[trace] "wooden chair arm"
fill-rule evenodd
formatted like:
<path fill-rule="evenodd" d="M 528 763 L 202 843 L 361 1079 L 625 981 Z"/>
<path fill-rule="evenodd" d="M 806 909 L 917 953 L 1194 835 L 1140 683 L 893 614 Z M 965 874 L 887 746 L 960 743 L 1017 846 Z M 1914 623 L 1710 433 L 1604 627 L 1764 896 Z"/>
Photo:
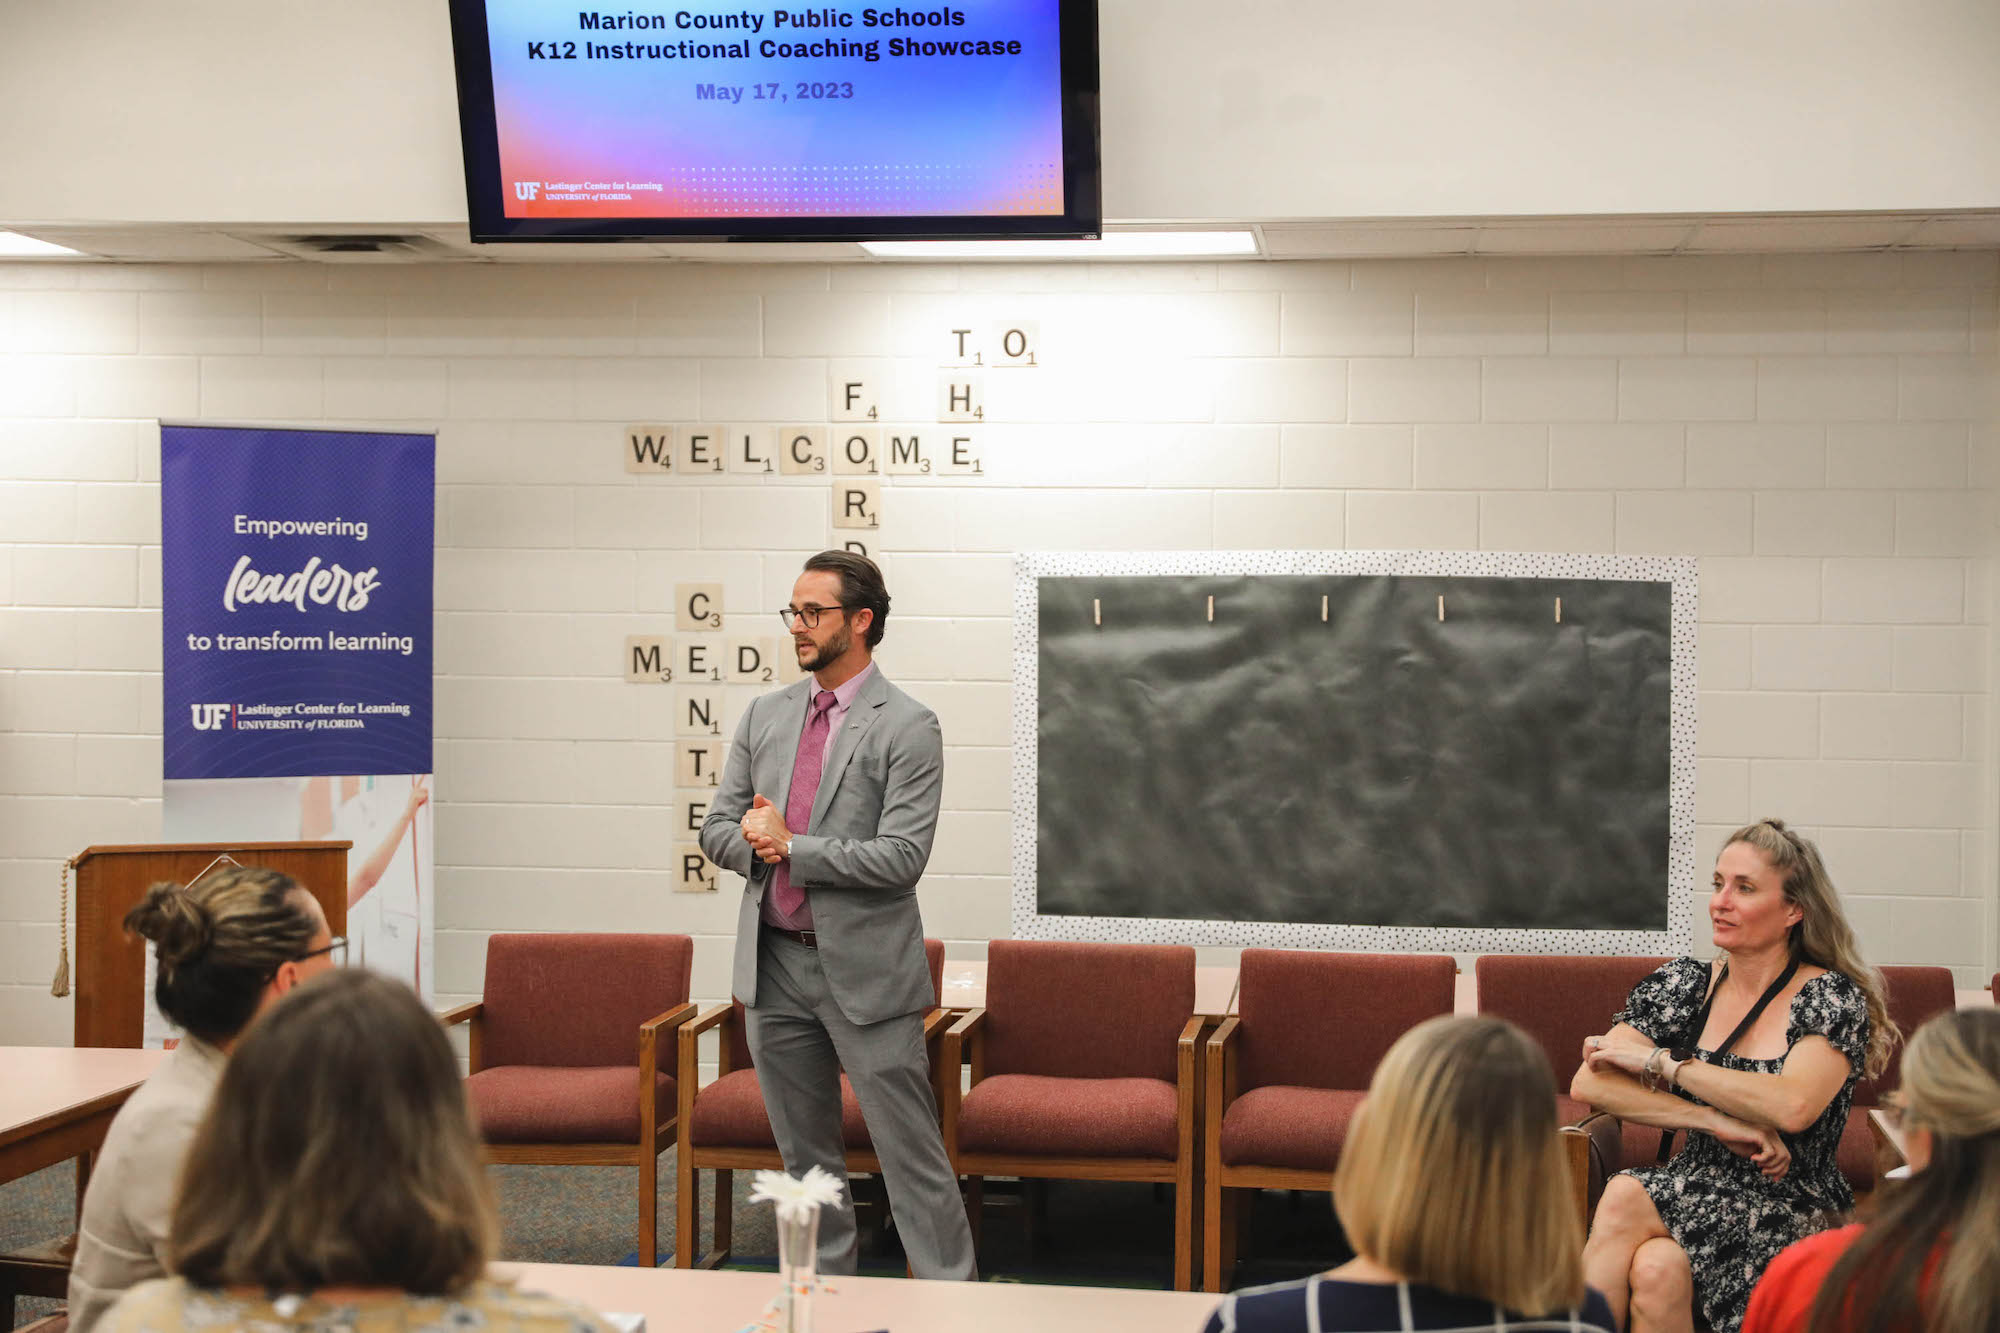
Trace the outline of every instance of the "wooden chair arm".
<path fill-rule="evenodd" d="M 700 1019 L 680 1025 L 680 1045 L 691 1048 L 704 1032 L 712 1031 L 736 1010 L 736 1005 L 723 1003 L 711 1009 L 703 1009 Z"/>
<path fill-rule="evenodd" d="M 1591 1139 L 1588 1131 L 1576 1126 L 1560 1126 L 1557 1133 L 1571 1187 L 1572 1201 L 1585 1232 L 1589 1230 L 1590 1218 L 1589 1194 L 1590 1174 L 1590 1151 Z"/>
<path fill-rule="evenodd" d="M 468 1023 L 468 1073 L 479 1073 L 484 1069 L 483 1048 L 483 1000 L 465 1003 L 437 1015 L 439 1022 L 447 1028 L 462 1022 Z"/>
<path fill-rule="evenodd" d="M 1177 1047 L 1178 1057 L 1184 1071 L 1191 1074 L 1195 1066 L 1196 1054 L 1202 1033 L 1208 1022 L 1206 1016 L 1194 1015 L 1188 1019 L 1177 1039 Z"/>
<path fill-rule="evenodd" d="M 642 1023 L 639 1028 L 639 1060 L 641 1071 L 641 1097 L 649 1096 L 653 1075 L 658 1071 L 658 1045 L 662 1034 L 668 1034 L 694 1017 L 698 1007 L 691 1002 L 684 1002 Z"/>
<path fill-rule="evenodd" d="M 1193 1015 L 1186 1022 L 1177 1040 L 1177 1104 L 1179 1140 L 1178 1156 L 1185 1172 L 1193 1171 L 1194 1136 L 1202 1070 L 1198 1054 L 1201 1037 L 1210 1019 L 1201 1015 Z"/>
<path fill-rule="evenodd" d="M 945 1031 L 942 1062 L 947 1068 L 955 1068 L 964 1062 L 968 1046 L 973 1065 L 973 1083 L 977 1083 L 983 1075 L 983 1033 L 980 1029 L 988 1012 L 982 1007 L 970 1010 L 956 1019 Z"/>
<path fill-rule="evenodd" d="M 977 1082 L 983 1072 L 983 1033 L 980 1029 L 986 1015 L 985 1008 L 977 1008 L 960 1015 L 944 1029 L 940 1059 L 935 1073 L 940 1107 L 941 1134 L 948 1156 L 956 1163 L 958 1151 L 958 1121 L 961 1102 L 960 1070 L 966 1045 L 971 1044 L 973 1060 L 973 1083 Z"/>
<path fill-rule="evenodd" d="M 732 1011 L 733 1005 L 725 1003 L 702 1012 L 699 1017 L 677 1026 L 678 1052 L 676 1076 L 683 1089 L 683 1097 L 687 1096 L 699 1079 L 699 1042 L 701 1034 L 717 1027 Z"/>
<path fill-rule="evenodd" d="M 1902 1131 L 1891 1119 L 1883 1107 L 1868 1108 L 1867 1119 L 1875 1153 L 1878 1177 L 1887 1170 L 1908 1165 L 1907 1147 Z"/>
<path fill-rule="evenodd" d="M 1219 1125 L 1223 1114 L 1236 1095 L 1235 1063 L 1233 1047 L 1240 1027 L 1240 1019 L 1233 1015 L 1224 1019 L 1209 1037 L 1205 1045 L 1205 1066 L 1206 1116 L 1208 1124 Z"/>
<path fill-rule="evenodd" d="M 640 1028 L 642 1035 L 650 1032 L 656 1039 L 662 1032 L 669 1032 L 694 1019 L 698 1011 L 697 1005 L 690 1001 L 676 1006 L 646 1021 Z"/>

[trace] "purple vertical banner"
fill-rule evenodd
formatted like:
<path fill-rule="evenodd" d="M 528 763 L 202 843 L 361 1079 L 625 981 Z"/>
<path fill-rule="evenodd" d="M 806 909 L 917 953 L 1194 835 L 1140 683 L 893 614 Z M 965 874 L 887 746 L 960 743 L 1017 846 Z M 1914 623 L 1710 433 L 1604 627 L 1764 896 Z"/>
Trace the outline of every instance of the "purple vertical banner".
<path fill-rule="evenodd" d="M 429 996 L 431 942 L 432 628 L 436 441 L 428 434 L 165 425 L 161 426 L 165 831 L 175 841 L 349 839 L 349 959 L 401 977 Z"/>

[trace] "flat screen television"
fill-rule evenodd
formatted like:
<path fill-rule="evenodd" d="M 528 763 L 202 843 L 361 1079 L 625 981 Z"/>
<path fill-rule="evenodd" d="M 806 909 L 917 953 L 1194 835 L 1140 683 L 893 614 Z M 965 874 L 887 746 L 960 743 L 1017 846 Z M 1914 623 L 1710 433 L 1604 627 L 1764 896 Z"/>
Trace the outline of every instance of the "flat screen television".
<path fill-rule="evenodd" d="M 766 241 L 1096 236 L 1101 224 L 1096 0 L 879 0 L 792 5 L 744 0 L 668 0 L 600 9 L 540 0 L 450 0 L 471 233 L 478 242 L 724 239 Z"/>

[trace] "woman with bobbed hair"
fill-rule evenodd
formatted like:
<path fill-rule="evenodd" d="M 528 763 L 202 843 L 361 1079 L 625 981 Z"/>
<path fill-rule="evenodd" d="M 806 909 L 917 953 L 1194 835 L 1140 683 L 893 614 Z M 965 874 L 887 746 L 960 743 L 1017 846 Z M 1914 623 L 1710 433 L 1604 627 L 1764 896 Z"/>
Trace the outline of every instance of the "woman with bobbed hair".
<path fill-rule="evenodd" d="M 414 1333 L 492 1327 L 524 1333 L 609 1333 L 608 1325 L 582 1306 L 513 1290 L 484 1276 L 496 1246 L 497 1216 L 454 1055 L 435 1016 L 400 982 L 356 968 L 317 978 L 258 1024 L 235 1051 L 185 1162 L 167 1256 L 174 1278 L 146 1282 L 127 1292 L 103 1322 L 114 1333 L 158 1333 L 216 1327 Z"/>
<path fill-rule="evenodd" d="M 2000 1328 L 2000 1010 L 1988 1008 L 1941 1014 L 1916 1031 L 1902 1060 L 1900 1116 L 1913 1178 L 1884 1187 L 1885 1201 L 1867 1223 L 1815 1235 L 1790 1247 L 1772 1262 L 1751 1298 L 1744 1333 L 1989 1333 Z"/>
<path fill-rule="evenodd" d="M 1334 1206 L 1356 1258 L 1308 1280 L 1234 1292 L 1210 1315 L 1206 1333 L 1284 1333 L 1442 1329 L 1574 1330 L 1578 1333 L 1617 1333 L 1604 1297 L 1586 1287 L 1580 1260 L 1582 1234 L 1557 1133 L 1554 1074 L 1539 1047 L 1513 1024 L 1487 1017 L 1439 1017 L 1414 1026 L 1387 1051 L 1349 1128 L 1333 1183 Z"/>
<path fill-rule="evenodd" d="M 156 883 L 124 919 L 125 929 L 151 942 L 156 955 L 155 1001 L 160 1010 L 184 1035 L 152 1076 L 114 1117 L 86 1192 L 68 1290 L 70 1328 L 86 1333 L 127 1287 L 162 1274 L 173 1189 L 185 1152 L 206 1110 L 230 1049 L 252 1020 L 303 980 L 330 967 L 342 943 L 331 938 L 324 915 L 313 896 L 289 876 L 272 870 L 231 865 L 189 884 Z"/>
<path fill-rule="evenodd" d="M 1688 1133 L 1684 1150 L 1658 1167 L 1624 1171 L 1606 1184 L 1585 1251 L 1586 1271 L 1635 1333 L 1689 1330 L 1696 1310 L 1717 1333 L 1734 1333 L 1742 1322 L 1752 1287 L 1775 1254 L 1853 1207 L 1852 1191 L 1835 1162 L 1857 1081 L 1884 1069 L 1895 1035 L 1880 974 L 1863 959 L 1816 846 L 1773 818 L 1731 833 L 1716 860 L 1708 909 L 1717 960 L 1674 959 L 1635 986 L 1609 1034 L 1588 1039 L 1571 1095 L 1627 1122 Z"/>

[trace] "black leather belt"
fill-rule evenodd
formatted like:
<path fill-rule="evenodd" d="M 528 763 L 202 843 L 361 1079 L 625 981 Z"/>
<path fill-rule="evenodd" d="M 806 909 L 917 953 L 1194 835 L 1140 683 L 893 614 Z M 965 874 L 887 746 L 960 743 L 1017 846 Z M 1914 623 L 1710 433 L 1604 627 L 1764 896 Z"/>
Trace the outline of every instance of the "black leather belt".
<path fill-rule="evenodd" d="M 760 923 L 764 930 L 793 940 L 808 948 L 817 949 L 816 932 L 795 930 L 779 927 L 766 922 Z"/>

